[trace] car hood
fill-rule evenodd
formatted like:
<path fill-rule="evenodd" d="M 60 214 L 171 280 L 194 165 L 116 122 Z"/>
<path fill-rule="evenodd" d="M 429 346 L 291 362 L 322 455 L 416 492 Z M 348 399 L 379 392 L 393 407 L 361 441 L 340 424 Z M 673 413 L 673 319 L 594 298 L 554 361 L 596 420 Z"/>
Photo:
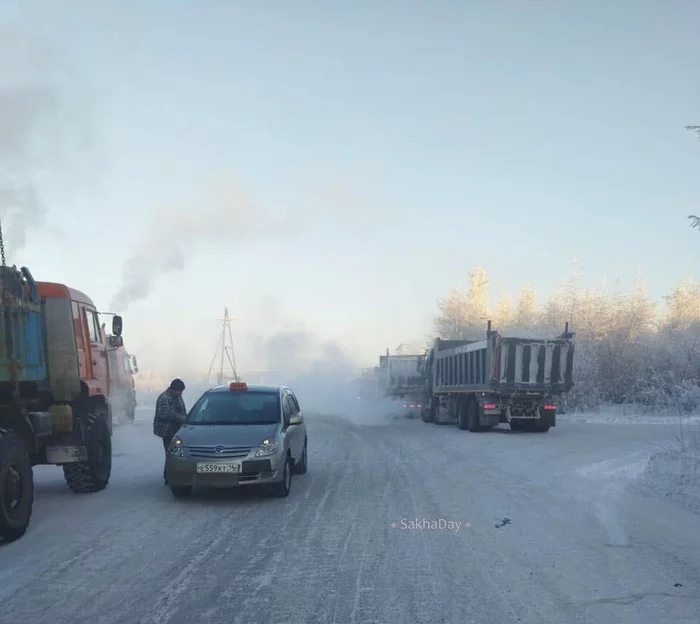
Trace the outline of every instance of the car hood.
<path fill-rule="evenodd" d="M 209 446 L 218 445 L 248 447 L 258 446 L 264 439 L 275 437 L 280 427 L 278 424 L 248 425 L 190 425 L 184 424 L 177 433 L 177 437 L 181 439 L 185 446 Z"/>

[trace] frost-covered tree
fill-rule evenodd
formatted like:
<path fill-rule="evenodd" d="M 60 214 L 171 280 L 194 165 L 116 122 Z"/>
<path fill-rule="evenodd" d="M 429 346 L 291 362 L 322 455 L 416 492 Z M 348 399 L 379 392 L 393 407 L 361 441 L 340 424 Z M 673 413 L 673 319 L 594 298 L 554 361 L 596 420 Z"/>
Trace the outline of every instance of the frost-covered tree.
<path fill-rule="evenodd" d="M 513 328 L 515 321 L 515 307 L 510 297 L 506 294 L 502 294 L 496 301 L 494 305 L 493 310 L 490 315 L 494 328 L 502 332 L 506 332 Z"/>
<path fill-rule="evenodd" d="M 526 285 L 521 290 L 516 305 L 516 317 L 515 324 L 519 329 L 532 330 L 536 330 L 540 322 L 541 316 L 538 304 L 536 291 L 530 285 Z"/>
<path fill-rule="evenodd" d="M 434 329 L 437 336 L 444 339 L 460 339 L 464 333 L 467 322 L 467 305 L 466 296 L 459 289 L 453 288 L 446 297 L 438 300 L 438 313 L 435 318 L 434 323 Z"/>
<path fill-rule="evenodd" d="M 467 323 L 465 329 L 465 339 L 479 339 L 483 337 L 488 319 L 489 310 L 488 309 L 488 292 L 489 280 L 485 271 L 480 265 L 469 272 L 470 286 L 466 296 L 466 317 Z"/>
<path fill-rule="evenodd" d="M 444 339 L 462 339 L 471 340 L 484 338 L 488 313 L 488 288 L 489 280 L 483 268 L 478 266 L 469 272 L 470 282 L 470 288 L 466 294 L 458 289 L 452 289 L 447 296 L 438 301 L 438 313 L 434 320 L 434 328 L 437 335 Z"/>
<path fill-rule="evenodd" d="M 666 325 L 674 329 L 687 329 L 696 322 L 700 317 L 700 282 L 696 281 L 693 277 L 688 275 L 682 278 L 673 290 L 671 294 L 665 298 L 667 303 L 668 313 L 666 320 Z"/>

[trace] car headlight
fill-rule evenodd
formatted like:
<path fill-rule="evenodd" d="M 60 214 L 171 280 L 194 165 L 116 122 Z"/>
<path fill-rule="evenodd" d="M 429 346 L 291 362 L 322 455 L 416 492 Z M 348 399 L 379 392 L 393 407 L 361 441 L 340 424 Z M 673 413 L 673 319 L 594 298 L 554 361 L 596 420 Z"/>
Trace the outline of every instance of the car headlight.
<path fill-rule="evenodd" d="M 271 456 L 277 453 L 278 448 L 274 441 L 267 439 L 266 438 L 259 446 L 256 450 L 255 455 L 257 457 L 266 457 Z"/>
<path fill-rule="evenodd" d="M 184 457 L 184 447 L 182 442 L 178 437 L 174 437 L 169 447 L 168 452 L 169 455 L 175 457 Z"/>

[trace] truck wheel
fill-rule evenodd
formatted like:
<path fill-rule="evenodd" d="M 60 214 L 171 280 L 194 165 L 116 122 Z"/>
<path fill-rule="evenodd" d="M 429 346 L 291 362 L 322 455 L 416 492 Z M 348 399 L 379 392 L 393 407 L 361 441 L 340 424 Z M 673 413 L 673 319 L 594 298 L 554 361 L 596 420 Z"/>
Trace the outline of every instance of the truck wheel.
<path fill-rule="evenodd" d="M 482 430 L 479 421 L 479 413 L 478 415 L 479 405 L 476 400 L 470 400 L 467 406 L 467 429 L 471 432 L 479 432 Z"/>
<path fill-rule="evenodd" d="M 99 411 L 88 412 L 85 445 L 87 449 L 88 460 L 84 462 L 72 463 L 63 465 L 64 476 L 70 489 L 77 493 L 84 493 L 100 491 L 106 487 L 111 476 L 112 456 L 111 436 L 103 413 Z"/>
<path fill-rule="evenodd" d="M 468 429 L 468 404 L 462 400 L 458 406 L 458 416 L 457 425 L 460 430 L 464 430 Z"/>
<path fill-rule="evenodd" d="M 440 426 L 444 424 L 440 419 L 440 404 L 434 404 L 431 408 L 431 422 L 436 425 Z"/>
<path fill-rule="evenodd" d="M 34 486 L 31 460 L 22 440 L 16 433 L 0 429 L 0 537 L 7 543 L 18 539 L 23 536 L 29 525 L 33 506 Z"/>
<path fill-rule="evenodd" d="M 422 403 L 421 414 L 421 418 L 424 423 L 431 423 L 433 420 L 433 415 L 432 401 L 428 400 Z"/>

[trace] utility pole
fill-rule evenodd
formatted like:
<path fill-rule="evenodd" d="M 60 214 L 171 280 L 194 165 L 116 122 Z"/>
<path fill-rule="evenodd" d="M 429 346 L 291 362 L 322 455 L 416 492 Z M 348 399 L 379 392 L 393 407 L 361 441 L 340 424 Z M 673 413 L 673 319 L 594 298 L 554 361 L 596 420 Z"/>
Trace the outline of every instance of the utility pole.
<path fill-rule="evenodd" d="M 231 328 L 232 321 L 239 317 L 230 317 L 228 307 L 224 307 L 224 317 L 217 319 L 222 322 L 222 331 L 207 374 L 206 379 L 207 384 L 211 382 L 214 365 L 218 356 L 219 362 L 219 370 L 216 376 L 216 384 L 219 385 L 223 384 L 225 379 L 230 377 L 235 381 L 239 381 L 235 360 L 235 356 Z M 228 367 L 224 366 L 228 361 Z"/>

